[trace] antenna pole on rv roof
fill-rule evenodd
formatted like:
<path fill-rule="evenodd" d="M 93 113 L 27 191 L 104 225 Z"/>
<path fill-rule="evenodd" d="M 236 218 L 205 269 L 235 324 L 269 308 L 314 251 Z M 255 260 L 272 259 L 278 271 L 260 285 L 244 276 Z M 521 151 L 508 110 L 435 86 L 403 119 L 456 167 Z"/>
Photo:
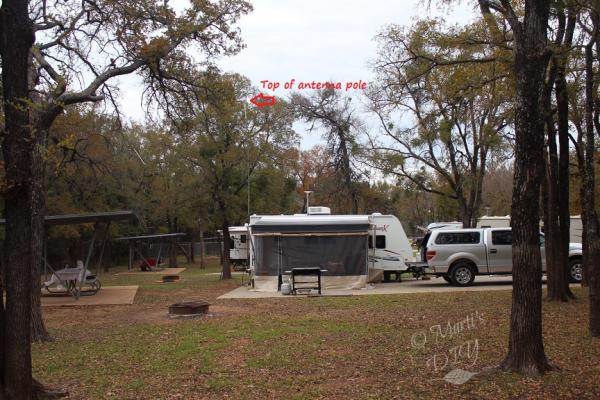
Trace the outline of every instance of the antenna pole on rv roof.
<path fill-rule="evenodd" d="M 313 191 L 304 191 L 304 192 L 306 195 L 306 214 L 308 214 L 309 204 L 309 198 L 311 193 L 313 193 Z"/>
<path fill-rule="evenodd" d="M 247 211 L 248 221 L 250 218 L 250 146 L 248 142 L 246 151 L 247 161 L 246 165 L 247 169 L 247 181 L 246 185 L 247 193 Z M 247 115 L 246 102 L 243 102 L 244 117 L 244 121 L 247 122 Z"/>

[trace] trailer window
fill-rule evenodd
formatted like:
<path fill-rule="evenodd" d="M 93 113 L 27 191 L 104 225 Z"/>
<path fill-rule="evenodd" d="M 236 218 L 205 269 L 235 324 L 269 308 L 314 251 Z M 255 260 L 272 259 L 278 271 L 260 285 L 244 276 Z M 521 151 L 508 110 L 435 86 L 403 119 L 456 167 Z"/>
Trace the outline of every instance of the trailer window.
<path fill-rule="evenodd" d="M 247 238 L 245 234 L 243 235 L 241 235 L 240 238 L 240 242 L 242 243 L 246 243 Z"/>
<path fill-rule="evenodd" d="M 375 244 L 375 245 L 377 249 L 381 249 L 386 248 L 386 236 L 384 235 L 376 235 Z M 371 235 L 369 235 L 368 240 L 368 246 L 371 250 L 373 248 L 372 239 L 373 239 Z"/>
<path fill-rule="evenodd" d="M 443 244 L 441 245 L 450 244 L 478 244 L 480 240 L 480 232 L 440 232 L 435 241 L 436 244 Z"/>
<path fill-rule="evenodd" d="M 511 245 L 512 243 L 512 231 L 508 230 L 494 230 L 496 231 L 492 231 L 492 244 L 495 245 Z"/>

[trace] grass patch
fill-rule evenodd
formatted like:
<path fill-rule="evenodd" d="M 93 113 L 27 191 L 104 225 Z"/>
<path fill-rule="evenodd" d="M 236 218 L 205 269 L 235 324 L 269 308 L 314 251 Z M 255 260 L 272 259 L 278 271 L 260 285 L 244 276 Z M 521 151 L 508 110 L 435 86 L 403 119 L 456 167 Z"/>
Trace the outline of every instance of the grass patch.
<path fill-rule="evenodd" d="M 509 291 L 469 292 L 342 297 L 227 300 L 215 300 L 219 295 L 238 286 L 241 278 L 238 274 L 232 281 L 220 281 L 218 265 L 212 264 L 205 271 L 190 265 L 177 284 L 156 284 L 160 276 L 109 275 L 101 277 L 104 285 L 138 284 L 140 290 L 132 306 L 44 309 L 55 342 L 33 345 L 34 375 L 43 382 L 67 387 L 73 399 L 153 399 L 238 398 L 242 399 L 285 398 L 297 399 L 328 398 L 378 399 L 383 398 L 419 398 L 432 399 L 465 398 L 501 399 L 508 398 L 600 398 L 600 390 L 596 383 L 600 377 L 600 342 L 587 334 L 588 307 L 586 290 L 576 289 L 577 301 L 566 304 L 544 303 L 544 332 L 547 356 L 559 369 L 536 380 L 492 371 L 506 353 L 511 296 Z M 193 320 L 169 320 L 166 316 L 167 304 L 203 297 L 211 302 L 211 316 Z M 444 368 L 432 366 L 432 356 L 452 355 L 452 348 L 476 339 L 479 345 L 476 358 L 457 360 Z M 434 332 L 463 320 L 475 312 L 481 313 L 483 321 L 454 335 L 436 336 Z M 442 379 L 454 366 L 480 373 L 464 385 L 453 386 Z"/>

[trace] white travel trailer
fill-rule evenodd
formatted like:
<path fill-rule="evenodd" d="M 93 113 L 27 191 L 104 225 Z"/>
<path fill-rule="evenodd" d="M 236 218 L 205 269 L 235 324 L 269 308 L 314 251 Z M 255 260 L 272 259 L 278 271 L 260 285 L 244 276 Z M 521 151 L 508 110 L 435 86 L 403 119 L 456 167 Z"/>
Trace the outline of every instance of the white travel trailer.
<path fill-rule="evenodd" d="M 386 275 L 407 270 L 406 262 L 414 260 L 412 249 L 401 224 L 395 216 L 378 214 L 368 215 L 331 215 L 328 207 L 309 207 L 308 214 L 269 216 L 251 216 L 249 225 L 250 239 L 250 269 L 255 290 L 272 291 L 279 290 L 286 271 L 296 268 L 319 266 L 324 269 L 322 285 L 324 289 L 353 289 L 365 287 L 371 270 L 377 270 Z"/>
<path fill-rule="evenodd" d="M 479 218 L 477 224 L 476 228 L 491 228 L 510 227 L 510 216 L 508 215 L 506 216 L 484 216 Z"/>
<path fill-rule="evenodd" d="M 248 229 L 246 226 L 236 226 L 232 227 L 229 227 L 229 232 L 231 240 L 231 246 L 229 252 L 230 256 L 230 260 L 234 267 L 240 267 L 247 266 L 249 258 Z"/>
<path fill-rule="evenodd" d="M 383 215 L 379 213 L 375 213 L 369 216 L 373 228 L 369 240 L 369 255 L 370 267 L 374 269 L 379 269 L 384 271 L 384 279 L 387 281 L 392 273 L 400 273 L 407 270 L 407 262 L 414 261 L 413 251 L 409 241 L 401 223 L 394 215 Z"/>
<path fill-rule="evenodd" d="M 504 227 L 510 227 L 510 216 L 486 216 L 479 218 L 477 225 L 478 228 L 483 228 L 487 227 L 491 228 Z M 582 232 L 583 230 L 581 216 L 577 215 L 578 216 L 570 216 L 570 243 L 582 243 Z M 540 221 L 540 227 L 543 228 L 543 221 Z"/>

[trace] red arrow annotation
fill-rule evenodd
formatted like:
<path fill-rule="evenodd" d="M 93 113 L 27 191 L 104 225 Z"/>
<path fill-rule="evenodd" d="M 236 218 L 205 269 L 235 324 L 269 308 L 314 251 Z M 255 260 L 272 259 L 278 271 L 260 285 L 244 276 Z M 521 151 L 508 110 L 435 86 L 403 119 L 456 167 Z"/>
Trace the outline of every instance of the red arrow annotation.
<path fill-rule="evenodd" d="M 249 101 L 260 108 L 267 106 L 273 106 L 275 103 L 275 96 L 266 96 L 262 93 L 260 93 L 260 94 L 254 97 Z M 260 100 L 265 100 L 263 101 L 258 101 Z"/>

